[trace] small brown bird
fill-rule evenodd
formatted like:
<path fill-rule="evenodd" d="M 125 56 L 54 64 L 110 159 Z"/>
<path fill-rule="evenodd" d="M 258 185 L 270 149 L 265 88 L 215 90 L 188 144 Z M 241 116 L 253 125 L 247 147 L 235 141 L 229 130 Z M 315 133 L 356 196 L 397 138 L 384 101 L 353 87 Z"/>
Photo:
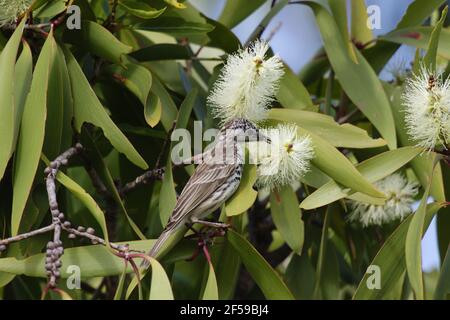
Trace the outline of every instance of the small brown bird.
<path fill-rule="evenodd" d="M 155 257 L 167 239 L 179 228 L 185 225 L 190 225 L 196 223 L 214 227 L 225 227 L 226 225 L 219 223 L 206 221 L 202 220 L 221 206 L 225 201 L 231 197 L 238 188 L 242 174 L 245 156 L 243 143 L 246 141 L 253 141 L 264 140 L 270 143 L 269 139 L 261 134 L 254 124 L 247 120 L 239 118 L 230 121 L 225 124 L 218 134 L 215 145 L 207 150 L 202 155 L 203 162 L 199 164 L 182 191 L 178 199 L 174 210 L 165 229 L 147 255 Z"/>

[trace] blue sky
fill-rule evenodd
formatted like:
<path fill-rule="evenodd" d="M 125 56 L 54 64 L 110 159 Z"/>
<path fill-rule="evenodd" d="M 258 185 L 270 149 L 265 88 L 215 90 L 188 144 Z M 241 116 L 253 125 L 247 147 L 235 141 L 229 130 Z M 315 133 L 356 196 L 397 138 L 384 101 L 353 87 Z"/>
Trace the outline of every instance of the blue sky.
<path fill-rule="evenodd" d="M 297 73 L 314 55 L 322 45 L 321 39 L 312 12 L 308 7 L 299 5 L 292 5 L 285 8 L 272 20 L 262 37 L 267 37 L 276 30 L 270 43 L 274 51 Z M 385 34 L 394 28 L 405 12 L 412 0 L 366 0 L 366 5 L 379 5 L 381 15 L 381 28 L 373 31 L 375 35 Z M 437 241 L 437 231 L 434 219 L 422 242 L 423 251 L 422 253 L 424 270 L 428 271 L 439 268 L 440 262 Z M 270 0 L 262 6 L 244 21 L 237 26 L 233 30 L 240 40 L 244 42 L 255 28 L 270 8 Z M 225 0 L 191 0 L 190 2 L 208 16 L 217 19 L 225 4 Z M 387 65 L 396 65 L 405 61 L 409 61 L 413 58 L 415 49 L 403 46 Z M 390 73 L 384 70 L 380 75 L 382 79 L 390 79 Z"/>

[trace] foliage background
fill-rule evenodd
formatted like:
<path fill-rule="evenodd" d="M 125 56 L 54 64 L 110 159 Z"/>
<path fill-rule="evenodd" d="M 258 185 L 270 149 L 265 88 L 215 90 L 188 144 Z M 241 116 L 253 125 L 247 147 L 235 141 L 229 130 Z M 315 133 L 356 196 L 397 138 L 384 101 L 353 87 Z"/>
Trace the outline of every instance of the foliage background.
<path fill-rule="evenodd" d="M 248 167 L 245 174 L 248 181 L 222 213 L 221 219 L 231 221 L 234 227 L 225 238 L 217 238 L 211 248 L 213 263 L 209 266 L 202 255 L 191 262 L 184 261 L 195 251 L 195 241 L 184 239 L 161 262 L 164 270 L 157 263 L 142 283 L 143 298 L 209 299 L 252 298 L 285 299 L 382 299 L 445 298 L 448 293 L 450 263 L 448 253 L 450 219 L 446 209 L 440 205 L 448 192 L 449 167 L 443 166 L 435 171 L 430 193 L 436 203 L 421 207 L 412 228 L 411 217 L 400 224 L 366 229 L 347 223 L 344 198 L 354 193 L 376 196 L 370 183 L 400 169 L 422 183 L 422 203 L 428 198 L 427 188 L 433 155 L 421 155 L 405 134 L 399 98 L 402 82 L 400 78 L 390 83 L 379 80 L 377 76 L 402 43 L 426 49 L 444 1 L 413 1 L 394 31 L 378 37 L 376 43 L 361 17 L 365 13 L 364 1 L 306 1 L 301 5 L 311 7 L 325 47 L 297 74 L 287 68 L 269 121 L 292 121 L 313 137 L 316 154 L 312 171 L 294 188 L 286 188 L 264 200 L 253 191 L 254 168 Z M 205 103 L 208 90 L 219 72 L 221 60 L 244 44 L 230 30 L 267 1 L 228 0 L 217 22 L 206 17 L 188 2 L 150 0 L 145 2 L 150 6 L 138 11 L 136 1 L 119 1 L 115 15 L 111 10 L 117 2 L 80 0 L 72 2 L 81 8 L 83 21 L 81 31 L 68 31 L 63 22 L 47 35 L 49 28 L 25 29 L 20 47 L 20 31 L 13 36 L 11 30 L 3 29 L 1 33 L 0 87 L 1 137 L 0 227 L 4 238 L 51 223 L 44 181 L 45 158 L 52 159 L 79 140 L 85 147 L 82 155 L 71 160 L 64 176 L 59 174 L 58 203 L 73 225 L 90 226 L 112 241 L 126 241 L 134 249 L 145 250 L 160 233 L 173 207 L 177 191 L 181 190 L 193 168 L 167 170 L 162 182 L 156 179 L 124 195 L 120 193 L 122 185 L 156 165 L 162 151 L 165 164 L 164 142 L 176 118 L 178 125 L 192 130 L 193 120 L 202 120 L 205 129 L 217 126 Z M 124 261 L 114 256 L 103 246 L 90 244 L 82 239 L 68 239 L 65 234 L 61 288 L 75 299 L 139 298 L 138 290 L 131 291 L 133 274 L 130 265 L 124 273 Z M 39 299 L 46 282 L 43 251 L 50 235 L 44 234 L 9 246 L 0 259 L 0 293 L 3 299 Z M 407 240 L 408 233 L 419 237 L 439 208 L 437 227 L 442 266 L 441 272 L 425 273 L 411 266 L 421 255 L 420 241 Z M 66 1 L 35 1 L 34 24 L 65 16 Z M 83 278 L 82 290 L 65 289 L 66 265 L 80 265 Z M 382 273 L 381 290 L 367 289 L 365 272 L 369 264 L 379 265 Z M 278 0 L 251 35 L 255 39 L 288 1 Z M 448 59 L 448 31 L 445 27 L 430 44 L 439 42 L 438 53 L 442 62 Z M 403 36 L 419 32 L 419 38 Z M 330 63 L 336 77 L 329 76 Z M 62 298 L 51 291 L 49 298 Z"/>

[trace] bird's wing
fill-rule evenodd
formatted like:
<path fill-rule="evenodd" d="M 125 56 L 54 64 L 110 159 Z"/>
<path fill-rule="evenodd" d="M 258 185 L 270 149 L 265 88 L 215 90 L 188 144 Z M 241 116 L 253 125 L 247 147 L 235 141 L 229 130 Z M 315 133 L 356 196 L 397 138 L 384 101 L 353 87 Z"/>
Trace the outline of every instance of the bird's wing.
<path fill-rule="evenodd" d="M 183 190 L 177 201 L 177 203 L 168 224 L 165 228 L 170 228 L 176 224 L 179 221 L 188 215 L 214 193 L 219 187 L 223 185 L 232 174 L 236 167 L 235 165 L 225 164 L 219 164 L 210 165 L 203 163 L 198 165 L 194 173 L 189 180 Z"/>

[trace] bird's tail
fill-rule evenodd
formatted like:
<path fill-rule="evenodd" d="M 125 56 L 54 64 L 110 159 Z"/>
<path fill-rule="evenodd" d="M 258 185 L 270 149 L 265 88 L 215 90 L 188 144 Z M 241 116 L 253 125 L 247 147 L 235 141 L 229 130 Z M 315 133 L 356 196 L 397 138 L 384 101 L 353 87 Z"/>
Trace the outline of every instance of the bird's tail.
<path fill-rule="evenodd" d="M 173 228 L 166 228 L 161 234 L 154 244 L 153 246 L 147 254 L 149 256 L 153 258 L 156 258 L 167 239 L 171 236 L 173 232 Z M 148 268 L 149 264 L 149 260 L 144 260 L 141 265 L 141 267 Z"/>

